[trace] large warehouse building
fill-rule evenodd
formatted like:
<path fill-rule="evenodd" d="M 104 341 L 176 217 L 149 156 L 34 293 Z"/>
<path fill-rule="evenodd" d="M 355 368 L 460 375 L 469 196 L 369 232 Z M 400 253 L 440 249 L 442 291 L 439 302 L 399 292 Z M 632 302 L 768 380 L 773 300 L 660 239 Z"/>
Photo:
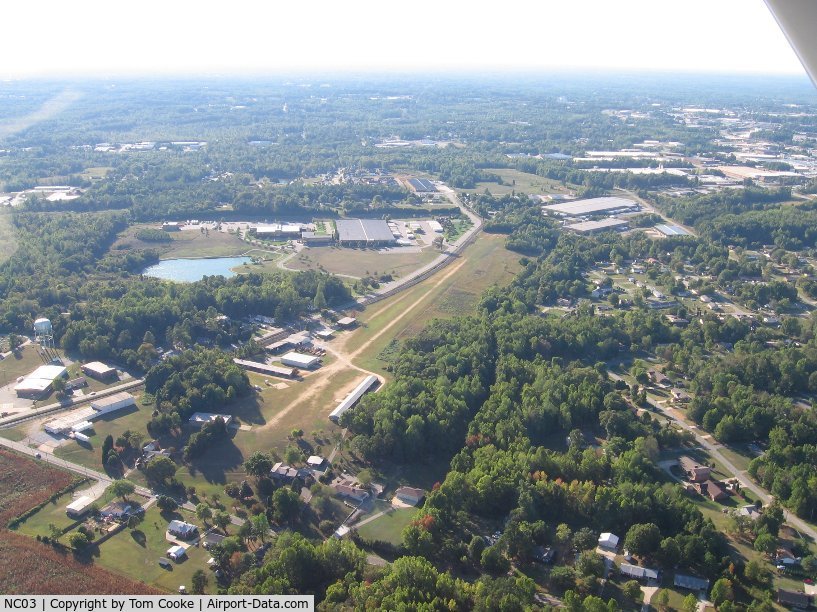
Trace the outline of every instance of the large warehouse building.
<path fill-rule="evenodd" d="M 584 235 L 588 235 L 608 231 L 619 231 L 628 228 L 628 221 L 615 218 L 607 218 L 596 221 L 587 221 L 566 225 L 565 229 Z"/>
<path fill-rule="evenodd" d="M 395 239 L 386 221 L 382 220 L 342 219 L 335 222 L 338 242 L 344 246 L 366 247 L 391 245 L 395 243 Z"/>
<path fill-rule="evenodd" d="M 407 183 L 412 190 L 416 193 L 432 193 L 437 191 L 436 186 L 430 181 L 426 179 L 420 178 L 407 178 Z"/>
<path fill-rule="evenodd" d="M 53 385 L 53 381 L 58 378 L 66 378 L 68 374 L 67 368 L 61 365 L 42 365 L 37 368 L 15 386 L 15 391 L 18 397 L 33 399 L 38 399 L 51 391 Z"/>
<path fill-rule="evenodd" d="M 598 214 L 611 215 L 628 212 L 634 212 L 640 209 L 638 203 L 630 199 L 618 197 L 601 197 L 597 198 L 584 199 L 561 203 L 542 206 L 542 209 L 545 213 L 562 216 L 575 217 Z"/>
<path fill-rule="evenodd" d="M 127 392 L 122 391 L 111 395 L 96 399 L 91 402 L 91 407 L 96 411 L 98 416 L 114 412 L 137 405 L 134 396 Z"/>

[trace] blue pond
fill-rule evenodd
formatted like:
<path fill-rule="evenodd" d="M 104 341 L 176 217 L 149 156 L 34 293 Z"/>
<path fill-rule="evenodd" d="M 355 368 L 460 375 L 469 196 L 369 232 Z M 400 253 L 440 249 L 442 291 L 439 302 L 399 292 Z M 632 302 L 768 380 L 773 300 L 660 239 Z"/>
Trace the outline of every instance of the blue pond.
<path fill-rule="evenodd" d="M 178 259 L 163 260 L 158 264 L 146 268 L 142 273 L 147 276 L 179 282 L 193 282 L 201 280 L 204 276 L 219 275 L 227 277 L 236 275 L 230 269 L 251 261 L 250 257 L 219 257 L 217 258 Z"/>

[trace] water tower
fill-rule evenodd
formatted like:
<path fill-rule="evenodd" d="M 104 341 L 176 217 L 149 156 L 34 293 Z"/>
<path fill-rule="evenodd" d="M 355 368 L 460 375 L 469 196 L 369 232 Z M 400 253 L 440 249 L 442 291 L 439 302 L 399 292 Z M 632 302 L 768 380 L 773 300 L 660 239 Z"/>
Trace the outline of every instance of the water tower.
<path fill-rule="evenodd" d="M 38 318 L 34 323 L 34 328 L 35 340 L 41 344 L 41 346 L 48 348 L 54 348 L 53 339 L 53 330 L 51 321 L 46 318 Z"/>

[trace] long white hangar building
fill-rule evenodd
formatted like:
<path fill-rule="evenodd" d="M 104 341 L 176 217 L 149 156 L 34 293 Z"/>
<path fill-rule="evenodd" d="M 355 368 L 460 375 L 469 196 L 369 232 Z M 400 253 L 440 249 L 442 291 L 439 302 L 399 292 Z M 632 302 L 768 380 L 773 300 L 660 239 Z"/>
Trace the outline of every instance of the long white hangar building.
<path fill-rule="evenodd" d="M 641 210 L 638 203 L 630 199 L 619 197 L 600 197 L 596 198 L 584 199 L 542 206 L 542 211 L 548 214 L 565 217 L 583 217 L 593 215 L 613 215 Z"/>
<path fill-rule="evenodd" d="M 369 375 L 352 391 L 338 405 L 329 415 L 329 419 L 335 423 L 338 423 L 342 415 L 356 404 L 364 394 L 372 388 L 379 380 L 375 375 Z"/>

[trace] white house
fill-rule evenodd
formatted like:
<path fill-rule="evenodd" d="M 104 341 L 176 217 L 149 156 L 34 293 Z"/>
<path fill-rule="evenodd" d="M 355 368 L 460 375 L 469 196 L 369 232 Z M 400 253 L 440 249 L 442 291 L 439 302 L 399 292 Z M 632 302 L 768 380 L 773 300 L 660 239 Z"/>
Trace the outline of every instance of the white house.
<path fill-rule="evenodd" d="M 619 537 L 614 534 L 607 532 L 602 533 L 598 539 L 598 543 L 599 547 L 614 550 L 618 547 Z"/>

